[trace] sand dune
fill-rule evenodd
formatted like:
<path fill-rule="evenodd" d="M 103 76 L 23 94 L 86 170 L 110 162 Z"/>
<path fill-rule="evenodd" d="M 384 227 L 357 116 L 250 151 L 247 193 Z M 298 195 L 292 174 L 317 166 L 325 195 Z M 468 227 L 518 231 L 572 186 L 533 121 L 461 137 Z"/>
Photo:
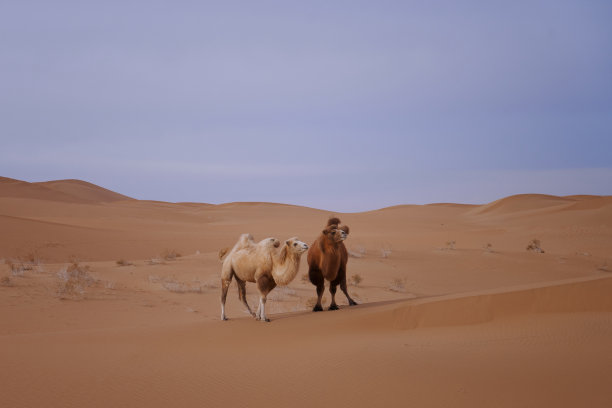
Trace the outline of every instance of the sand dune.
<path fill-rule="evenodd" d="M 305 279 L 305 260 L 296 279 L 286 288 L 276 288 L 268 302 L 269 325 L 246 316 L 233 288 L 227 302 L 228 323 L 219 321 L 219 249 L 232 245 L 240 233 L 251 232 L 256 238 L 297 236 L 309 243 L 315 239 L 331 212 L 275 203 L 171 203 L 136 200 L 79 180 L 32 183 L 0 177 L 0 257 L 7 262 L 0 264 L 0 386 L 6 407 L 127 406 L 310 406 L 314 404 L 364 406 L 557 406 L 612 407 L 612 395 L 608 390 L 612 375 L 609 347 L 612 337 L 612 197 L 517 195 L 479 206 L 458 204 L 402 205 L 357 214 L 337 214 L 352 230 L 346 243 L 351 255 L 348 266 L 349 280 L 358 275 L 362 282 L 350 284 L 349 292 L 361 305 L 349 308 L 341 293 L 337 297 L 341 311 L 316 313 L 310 311 L 315 288 Z M 80 290 L 66 293 L 65 273 L 70 260 L 77 259 L 83 272 Z M 540 239 L 544 253 L 528 252 L 525 245 L 534 238 Z M 252 284 L 246 288 L 249 304 L 258 301 Z M 324 306 L 331 300 L 326 292 Z"/>
<path fill-rule="evenodd" d="M 34 183 L 37 185 L 45 187 L 51 190 L 58 191 L 82 200 L 97 202 L 108 202 L 126 200 L 131 200 L 131 198 L 93 184 L 79 180 L 56 180 L 58 181 L 53 181 Z"/>

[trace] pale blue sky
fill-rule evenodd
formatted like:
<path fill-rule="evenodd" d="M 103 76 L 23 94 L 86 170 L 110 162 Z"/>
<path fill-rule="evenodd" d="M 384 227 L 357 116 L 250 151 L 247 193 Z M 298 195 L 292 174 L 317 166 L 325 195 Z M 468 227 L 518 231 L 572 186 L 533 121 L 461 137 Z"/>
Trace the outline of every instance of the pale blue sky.
<path fill-rule="evenodd" d="M 480 203 L 517 193 L 580 194 L 612 194 L 612 4 L 608 1 L 238 1 L 218 2 L 196 1 L 4 1 L 0 5 L 0 175 L 31 181 L 67 178 L 83 179 L 136 198 L 175 201 L 223 202 L 234 201 L 272 201 L 312 206 L 333 211 L 360 211 L 396 204 L 450 201 Z"/>

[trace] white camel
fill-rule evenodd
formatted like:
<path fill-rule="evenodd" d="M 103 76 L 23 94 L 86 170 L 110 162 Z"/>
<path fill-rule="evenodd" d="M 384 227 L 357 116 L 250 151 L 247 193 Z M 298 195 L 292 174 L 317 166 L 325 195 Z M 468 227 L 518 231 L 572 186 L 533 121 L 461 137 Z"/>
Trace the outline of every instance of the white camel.
<path fill-rule="evenodd" d="M 268 295 L 277 285 L 284 286 L 289 284 L 295 277 L 298 271 L 301 255 L 308 249 L 308 245 L 294 237 L 286 240 L 282 246 L 276 238 L 267 238 L 257 243 L 254 242 L 253 237 L 249 234 L 243 234 L 229 253 L 225 257 L 225 252 L 221 251 L 220 256 L 223 261 L 221 276 L 222 285 L 221 302 L 221 320 L 227 320 L 225 313 L 225 303 L 230 282 L 235 276 L 238 286 L 239 298 L 247 308 L 248 312 L 258 320 L 269 321 L 265 313 L 265 305 Z M 257 312 L 253 313 L 247 302 L 246 295 L 246 282 L 255 282 L 260 295 Z"/>

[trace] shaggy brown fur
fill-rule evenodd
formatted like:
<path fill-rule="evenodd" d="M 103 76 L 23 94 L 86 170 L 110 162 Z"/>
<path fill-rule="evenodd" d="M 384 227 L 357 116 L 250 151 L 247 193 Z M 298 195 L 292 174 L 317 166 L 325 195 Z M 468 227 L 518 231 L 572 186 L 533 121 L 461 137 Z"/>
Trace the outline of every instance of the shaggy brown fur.
<path fill-rule="evenodd" d="M 308 249 L 307 245 L 296 238 L 289 238 L 281 247 L 279 241 L 275 238 L 267 238 L 257 243 L 254 242 L 253 237 L 249 234 L 243 234 L 229 253 L 220 252 L 219 256 L 223 263 L 221 277 L 222 284 L 221 303 L 221 319 L 226 321 L 225 310 L 225 302 L 230 283 L 234 277 L 238 285 L 239 297 L 249 312 L 258 320 L 269 321 L 265 314 L 265 305 L 268 293 L 278 285 L 287 285 L 294 279 L 299 268 L 299 264 L 302 253 Z M 259 306 L 257 312 L 253 313 L 246 300 L 246 282 L 256 282 L 260 296 Z"/>
<path fill-rule="evenodd" d="M 338 307 L 335 301 L 335 295 L 338 284 L 346 296 L 351 306 L 358 304 L 347 294 L 346 273 L 346 266 L 348 258 L 348 254 L 345 246 L 343 242 L 346 238 L 349 232 L 349 227 L 345 225 L 339 226 L 340 220 L 334 217 L 329 219 L 326 227 L 312 245 L 308 253 L 307 259 L 309 266 L 309 279 L 316 287 L 318 299 L 312 311 L 323 311 L 321 301 L 324 290 L 324 283 L 327 279 L 330 283 L 329 289 L 331 296 L 331 303 L 328 310 L 337 310 Z"/>

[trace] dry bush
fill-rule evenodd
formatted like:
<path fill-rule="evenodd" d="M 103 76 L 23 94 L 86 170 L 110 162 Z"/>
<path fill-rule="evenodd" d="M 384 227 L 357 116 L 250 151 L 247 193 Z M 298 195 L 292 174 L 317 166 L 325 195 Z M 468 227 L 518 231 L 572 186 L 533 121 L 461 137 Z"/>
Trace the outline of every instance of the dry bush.
<path fill-rule="evenodd" d="M 537 253 L 542 253 L 546 252 L 541 248 L 541 241 L 538 239 L 534 239 L 529 242 L 529 243 L 526 248 L 527 251 L 529 251 Z"/>
<path fill-rule="evenodd" d="M 161 253 L 161 258 L 167 261 L 175 260 L 180 257 L 181 257 L 181 254 L 174 249 L 171 250 L 167 249 Z"/>
<path fill-rule="evenodd" d="M 69 266 L 62 269 L 57 274 L 59 281 L 57 292 L 61 299 L 77 298 L 81 298 L 84 296 L 86 289 L 96 283 L 96 281 L 90 274 L 90 268 L 86 265 L 81 265 L 77 262 L 73 262 Z"/>
<path fill-rule="evenodd" d="M 9 276 L 5 276 L 0 279 L 0 286 L 4 286 L 8 287 L 13 286 L 13 284 Z"/>
<path fill-rule="evenodd" d="M 349 256 L 355 258 L 361 258 L 365 256 L 366 252 L 367 252 L 365 247 L 361 246 L 357 245 L 359 246 L 354 246 L 352 247 L 347 251 Z"/>
<path fill-rule="evenodd" d="M 405 284 L 406 280 L 401 278 L 394 278 L 388 289 L 395 292 L 404 293 L 406 292 Z"/>
<path fill-rule="evenodd" d="M 360 274 L 355 274 L 351 276 L 350 280 L 350 284 L 357 286 L 363 281 L 363 279 Z"/>
<path fill-rule="evenodd" d="M 388 258 L 391 253 L 392 252 L 390 248 L 382 248 L 381 251 L 381 258 Z"/>
<path fill-rule="evenodd" d="M 488 244 L 483 245 L 483 249 L 488 252 L 490 253 L 494 252 L 492 248 L 492 244 L 490 243 L 486 243 Z"/>
<path fill-rule="evenodd" d="M 447 242 L 446 243 L 446 247 L 444 249 L 450 250 L 454 250 L 456 246 L 456 241 L 452 240 Z"/>
<path fill-rule="evenodd" d="M 152 258 L 146 261 L 148 265 L 159 265 L 164 264 L 166 263 L 162 260 L 164 259 L 156 258 Z"/>
<path fill-rule="evenodd" d="M 122 258 L 122 259 L 117 260 L 116 263 L 119 266 L 129 266 L 133 265 L 133 263 Z"/>
<path fill-rule="evenodd" d="M 18 260 L 13 260 L 7 259 L 6 258 L 5 263 L 8 267 L 10 271 L 12 276 L 23 276 L 26 269 L 27 270 L 28 270 L 27 266 L 22 262 Z"/>
<path fill-rule="evenodd" d="M 160 283 L 163 288 L 171 292 L 184 294 L 185 293 L 202 293 L 204 289 L 217 289 L 221 286 L 217 283 L 211 282 L 202 282 L 196 279 L 191 282 L 184 282 L 177 280 L 173 278 L 166 278 L 162 279 L 154 275 L 149 275 L 149 283 Z"/>
<path fill-rule="evenodd" d="M 32 266 L 32 267 L 40 265 L 42 263 L 42 259 L 40 255 L 37 250 L 35 250 L 30 252 L 20 259 L 26 263 Z"/>

